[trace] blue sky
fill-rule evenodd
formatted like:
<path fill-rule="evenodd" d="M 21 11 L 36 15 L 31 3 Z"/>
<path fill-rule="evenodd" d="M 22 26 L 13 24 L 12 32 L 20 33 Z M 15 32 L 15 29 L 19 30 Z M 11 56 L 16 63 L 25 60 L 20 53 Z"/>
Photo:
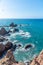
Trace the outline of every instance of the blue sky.
<path fill-rule="evenodd" d="M 0 0 L 0 18 L 43 18 L 43 0 Z"/>

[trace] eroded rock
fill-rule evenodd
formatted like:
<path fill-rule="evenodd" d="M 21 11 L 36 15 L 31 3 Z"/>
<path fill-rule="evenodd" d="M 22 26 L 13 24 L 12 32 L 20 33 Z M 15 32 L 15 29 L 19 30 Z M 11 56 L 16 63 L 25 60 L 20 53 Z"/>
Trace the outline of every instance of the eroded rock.
<path fill-rule="evenodd" d="M 5 35 L 9 33 L 5 30 L 6 29 L 2 27 L 0 31 L 0 35 Z"/>

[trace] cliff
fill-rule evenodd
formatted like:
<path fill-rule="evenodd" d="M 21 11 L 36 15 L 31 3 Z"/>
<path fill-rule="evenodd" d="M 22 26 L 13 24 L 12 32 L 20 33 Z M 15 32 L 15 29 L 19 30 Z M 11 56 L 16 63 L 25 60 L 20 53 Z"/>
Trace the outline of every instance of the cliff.
<path fill-rule="evenodd" d="M 42 50 L 38 57 L 34 58 L 34 59 L 31 63 L 30 65 L 43 65 L 43 50 Z"/>

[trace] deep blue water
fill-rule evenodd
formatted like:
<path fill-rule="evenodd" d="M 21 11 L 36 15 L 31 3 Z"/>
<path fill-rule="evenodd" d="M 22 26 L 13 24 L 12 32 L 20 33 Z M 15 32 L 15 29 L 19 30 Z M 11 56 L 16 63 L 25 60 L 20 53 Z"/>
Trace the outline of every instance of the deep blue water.
<path fill-rule="evenodd" d="M 23 46 L 24 48 L 24 45 L 29 44 L 30 44 L 30 43 L 34 45 L 34 48 L 33 48 L 28 51 L 24 51 L 20 50 L 20 49 L 15 51 L 14 54 L 15 58 L 19 61 L 22 60 L 20 61 L 31 60 L 33 58 L 35 58 L 33 57 L 39 54 L 39 53 L 43 48 L 43 19 L 0 19 L 0 26 L 7 25 L 8 25 L 12 22 L 16 23 L 17 24 L 22 24 L 22 26 L 21 27 L 17 27 L 25 33 L 26 31 L 27 33 L 25 34 L 29 33 L 27 36 L 26 38 L 24 35 L 24 37 L 18 34 L 19 35 L 14 36 L 13 34 L 13 37 L 11 33 L 11 37 L 9 37 L 11 41 L 12 39 L 12 43 L 14 40 L 20 41 L 18 42 L 23 44 Z M 30 34 L 30 37 L 27 37 L 29 36 Z M 19 59 L 18 60 L 18 58 L 19 58 Z"/>
<path fill-rule="evenodd" d="M 30 24 L 35 23 L 33 24 L 37 23 L 35 24 L 39 23 L 37 24 L 43 23 L 43 19 L 0 19 L 0 25 L 8 25 L 12 22 L 16 23 L 17 24 L 27 24 L 32 23 Z"/>

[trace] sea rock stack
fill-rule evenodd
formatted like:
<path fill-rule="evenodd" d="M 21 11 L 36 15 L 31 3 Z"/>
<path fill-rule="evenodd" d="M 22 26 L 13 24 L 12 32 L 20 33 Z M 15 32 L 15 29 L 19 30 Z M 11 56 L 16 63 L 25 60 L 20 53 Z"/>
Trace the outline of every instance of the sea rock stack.
<path fill-rule="evenodd" d="M 17 27 L 17 24 L 12 23 L 11 22 L 10 27 Z"/>
<path fill-rule="evenodd" d="M 5 30 L 6 29 L 2 27 L 0 31 L 0 35 L 4 35 L 9 33 Z"/>
<path fill-rule="evenodd" d="M 34 58 L 34 59 L 31 63 L 30 65 L 43 65 L 43 50 L 42 50 L 38 57 Z"/>

